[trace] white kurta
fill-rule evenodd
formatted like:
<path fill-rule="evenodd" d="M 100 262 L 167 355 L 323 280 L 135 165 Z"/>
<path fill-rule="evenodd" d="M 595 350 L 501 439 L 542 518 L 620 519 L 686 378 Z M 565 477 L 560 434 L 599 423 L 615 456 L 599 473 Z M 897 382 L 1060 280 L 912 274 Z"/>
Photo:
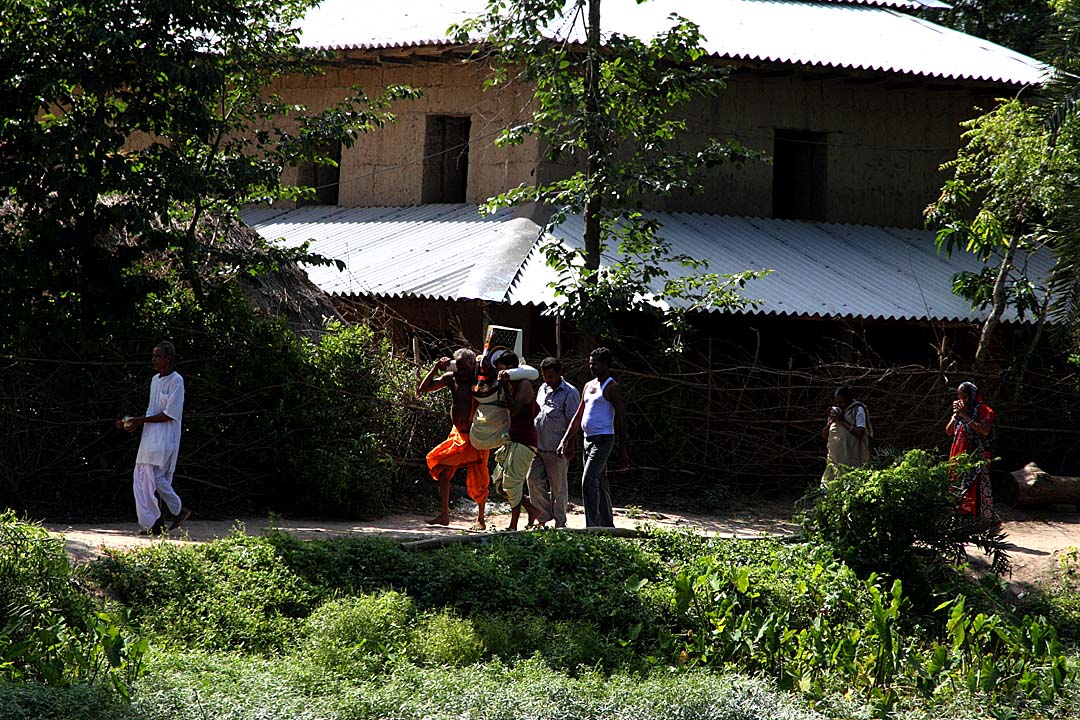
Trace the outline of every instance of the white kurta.
<path fill-rule="evenodd" d="M 174 420 L 170 422 L 147 423 L 143 425 L 140 444 L 136 463 L 152 465 L 164 469 L 170 478 L 175 469 L 181 434 L 182 420 L 185 391 L 183 379 L 178 372 L 174 371 L 167 376 L 155 375 L 151 382 L 149 403 L 145 415 L 149 417 L 163 413 Z"/>

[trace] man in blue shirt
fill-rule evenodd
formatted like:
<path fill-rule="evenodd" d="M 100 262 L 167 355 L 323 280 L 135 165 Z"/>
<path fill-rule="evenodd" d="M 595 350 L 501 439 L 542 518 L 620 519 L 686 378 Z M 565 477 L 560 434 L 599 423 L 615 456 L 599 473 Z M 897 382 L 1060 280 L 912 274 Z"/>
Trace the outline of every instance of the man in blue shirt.
<path fill-rule="evenodd" d="M 569 458 L 558 452 L 560 444 L 577 409 L 580 399 L 579 391 L 563 379 L 561 363 L 557 358 L 547 357 L 540 364 L 543 382 L 537 392 L 536 401 L 539 406 L 539 411 L 534 421 L 538 436 L 538 450 L 533 459 L 528 474 L 528 482 L 530 501 L 540 512 L 538 520 L 542 525 L 551 519 L 555 519 L 555 527 L 565 527 L 567 504 L 567 474 Z"/>

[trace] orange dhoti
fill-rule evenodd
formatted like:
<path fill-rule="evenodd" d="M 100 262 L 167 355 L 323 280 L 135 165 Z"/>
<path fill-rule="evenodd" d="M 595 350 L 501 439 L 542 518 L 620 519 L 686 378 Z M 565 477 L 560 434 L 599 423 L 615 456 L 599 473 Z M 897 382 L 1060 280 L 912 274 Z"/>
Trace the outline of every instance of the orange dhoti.
<path fill-rule="evenodd" d="M 440 472 L 444 467 L 454 471 L 465 466 L 467 474 L 466 479 L 468 494 L 478 504 L 486 501 L 489 493 L 490 477 L 488 468 L 489 450 L 477 450 L 470 443 L 467 435 L 463 435 L 454 425 L 447 439 L 431 450 L 426 456 L 428 468 L 434 480 L 438 480 Z"/>

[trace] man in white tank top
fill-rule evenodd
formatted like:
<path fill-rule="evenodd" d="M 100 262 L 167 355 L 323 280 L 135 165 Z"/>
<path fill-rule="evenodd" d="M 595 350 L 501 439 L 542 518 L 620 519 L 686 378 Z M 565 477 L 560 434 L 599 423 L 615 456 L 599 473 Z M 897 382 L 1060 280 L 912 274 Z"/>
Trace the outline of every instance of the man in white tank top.
<path fill-rule="evenodd" d="M 579 406 L 559 448 L 559 453 L 571 460 L 577 433 L 583 429 L 585 435 L 582 492 L 587 527 L 614 527 L 612 504 L 606 470 L 607 461 L 618 437 L 619 461 L 624 468 L 629 465 L 624 399 L 621 388 L 610 376 L 611 352 L 601 347 L 590 352 L 589 367 L 595 378 L 584 386 Z"/>

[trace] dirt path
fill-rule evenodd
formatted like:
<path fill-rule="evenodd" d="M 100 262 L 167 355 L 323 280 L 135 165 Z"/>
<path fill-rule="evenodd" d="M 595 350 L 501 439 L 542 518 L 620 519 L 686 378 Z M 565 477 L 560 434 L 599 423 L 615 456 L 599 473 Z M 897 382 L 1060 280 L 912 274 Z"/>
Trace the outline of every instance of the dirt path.
<path fill-rule="evenodd" d="M 45 523 L 50 531 L 63 537 L 72 556 L 80 560 L 92 560 L 110 549 L 124 549 L 145 546 L 153 542 L 195 543 L 227 536 L 234 527 L 243 527 L 248 534 L 262 535 L 271 527 L 288 532 L 302 539 L 377 536 L 406 541 L 466 533 L 473 520 L 467 508 L 454 513 L 449 527 L 427 525 L 425 515 L 399 514 L 369 521 L 355 522 L 291 519 L 242 518 L 235 520 L 189 520 L 179 532 L 163 540 L 139 537 L 136 523 L 119 523 L 64 525 Z M 1080 514 L 1036 514 L 1017 510 L 1003 514 L 1004 528 L 1012 545 L 1010 552 L 1013 565 L 1012 583 L 1041 583 L 1065 548 L 1080 546 Z M 686 513 L 656 512 L 634 508 L 615 508 L 616 527 L 633 528 L 651 525 L 667 528 L 681 528 L 723 537 L 759 537 L 763 535 L 788 535 L 799 529 L 791 520 L 790 504 L 774 503 L 758 507 L 709 516 Z M 488 519 L 489 532 L 505 529 L 509 520 L 508 512 L 499 512 L 497 504 Z M 584 527 L 584 515 L 580 507 L 573 507 L 568 517 L 569 527 Z"/>
<path fill-rule="evenodd" d="M 1080 546 L 1080 513 L 1039 513 L 1021 510 L 1003 511 L 1003 527 L 1011 545 L 1009 553 L 1012 564 L 1012 583 L 1038 584 L 1044 581 L 1055 566 L 1061 553 L 1068 548 Z"/>
<path fill-rule="evenodd" d="M 330 521 L 322 519 L 242 518 L 231 520 L 204 520 L 194 517 L 163 541 L 182 543 L 203 542 L 227 536 L 234 528 L 242 526 L 249 535 L 263 535 L 270 527 L 288 532 L 304 540 L 374 536 L 406 541 L 468 533 L 475 518 L 475 505 L 454 509 L 449 527 L 426 524 L 429 516 L 417 514 L 397 514 L 377 519 L 353 522 Z M 683 528 L 710 535 L 729 537 L 757 537 L 765 534 L 788 535 L 799 529 L 791 520 L 790 506 L 775 504 L 714 516 L 649 511 L 637 508 L 615 508 L 615 522 L 617 527 L 634 529 L 650 525 L 666 528 Z M 140 547 L 163 540 L 138 536 L 139 527 L 133 522 L 65 525 L 45 522 L 45 526 L 50 532 L 64 537 L 69 553 L 78 560 L 90 560 L 100 556 L 107 550 Z M 487 533 L 504 531 L 509 523 L 509 515 L 504 506 L 494 502 L 489 508 Z M 585 528 L 583 508 L 572 506 L 568 514 L 568 527 Z M 524 519 L 518 526 L 524 528 Z"/>

